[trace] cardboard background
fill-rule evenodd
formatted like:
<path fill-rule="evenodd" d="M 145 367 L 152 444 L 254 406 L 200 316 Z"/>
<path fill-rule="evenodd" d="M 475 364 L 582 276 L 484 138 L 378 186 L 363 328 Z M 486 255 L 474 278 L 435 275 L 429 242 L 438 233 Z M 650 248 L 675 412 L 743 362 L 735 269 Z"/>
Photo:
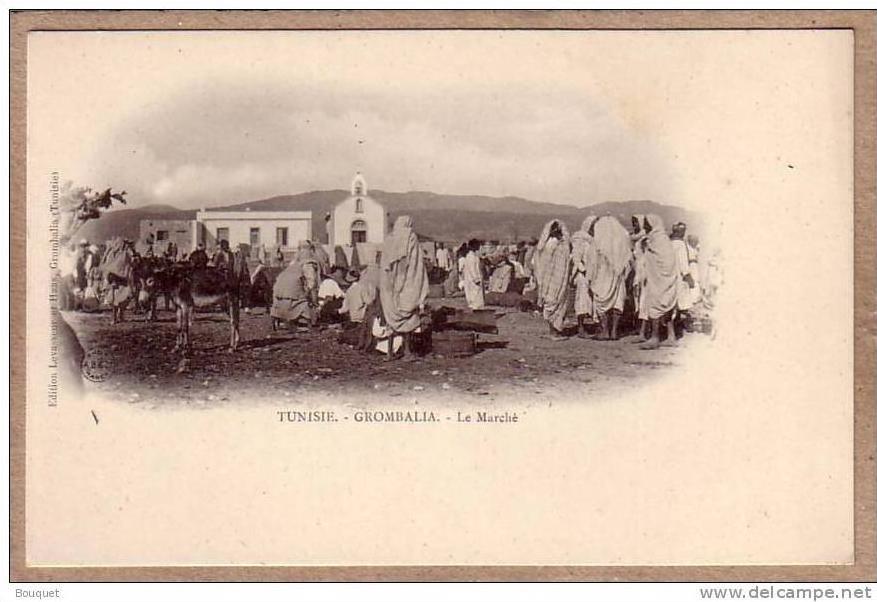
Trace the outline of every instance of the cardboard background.
<path fill-rule="evenodd" d="M 333 12 L 259 12 L 155 11 L 105 13 L 101 12 L 19 12 L 12 15 L 12 200 L 13 348 L 25 348 L 25 186 L 26 34 L 28 30 L 113 29 L 296 29 L 429 28 L 663 29 L 668 28 L 855 28 L 856 79 L 855 84 L 855 319 L 856 329 L 855 352 L 855 507 L 856 563 L 850 566 L 726 567 L 220 567 L 37 568 L 24 566 L 24 500 L 25 354 L 13 355 L 11 439 L 11 490 L 12 578 L 19 581 L 194 580 L 244 581 L 335 580 L 700 580 L 704 581 L 817 580 L 869 580 L 875 578 L 873 384 L 874 336 L 874 14 L 862 12 L 650 12 L 526 11 L 413 12 L 401 11 Z"/>

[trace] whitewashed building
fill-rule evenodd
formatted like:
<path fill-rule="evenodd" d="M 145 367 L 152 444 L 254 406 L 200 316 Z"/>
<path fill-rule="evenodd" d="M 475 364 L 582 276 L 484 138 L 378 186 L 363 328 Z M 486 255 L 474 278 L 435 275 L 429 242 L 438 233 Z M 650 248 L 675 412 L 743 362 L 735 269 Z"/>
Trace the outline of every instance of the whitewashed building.
<path fill-rule="evenodd" d="M 367 264 L 375 261 L 389 227 L 389 218 L 383 205 L 368 195 L 367 183 L 358 171 L 352 181 L 349 195 L 330 209 L 326 222 L 321 219 L 315 230 L 313 219 L 314 210 L 321 213 L 326 210 L 316 206 L 311 210 L 261 210 L 257 209 L 221 210 L 200 209 L 193 220 L 162 220 L 146 219 L 141 222 L 141 238 L 151 233 L 157 242 L 174 241 L 182 253 L 191 251 L 199 243 L 204 243 L 208 249 L 215 249 L 222 240 L 227 240 L 232 248 L 240 244 L 245 246 L 253 257 L 258 256 L 262 248 L 272 256 L 278 248 L 285 253 L 296 249 L 300 241 L 309 240 L 326 244 L 331 257 L 338 247 L 352 260 L 354 248 L 361 263 Z"/>
<path fill-rule="evenodd" d="M 358 171 L 351 184 L 350 195 L 334 207 L 327 225 L 329 247 L 363 244 L 382 244 L 387 230 L 387 214 L 382 204 L 369 196 L 366 181 Z"/>
<path fill-rule="evenodd" d="M 279 248 L 285 252 L 298 246 L 299 241 L 312 239 L 312 211 L 220 211 L 202 210 L 197 213 L 196 220 L 201 225 L 199 242 L 205 242 L 208 249 L 217 246 L 221 240 L 227 240 L 232 248 L 239 244 L 247 245 L 250 249 L 256 249 L 264 245 L 267 250 Z"/>
<path fill-rule="evenodd" d="M 140 241 L 146 241 L 150 235 L 154 242 L 153 251 L 158 254 L 163 254 L 171 242 L 175 245 L 179 254 L 187 254 L 194 250 L 199 240 L 198 234 L 200 226 L 196 220 L 185 220 L 154 218 L 147 218 L 140 221 Z M 138 251 L 143 251 L 143 247 L 139 247 Z"/>

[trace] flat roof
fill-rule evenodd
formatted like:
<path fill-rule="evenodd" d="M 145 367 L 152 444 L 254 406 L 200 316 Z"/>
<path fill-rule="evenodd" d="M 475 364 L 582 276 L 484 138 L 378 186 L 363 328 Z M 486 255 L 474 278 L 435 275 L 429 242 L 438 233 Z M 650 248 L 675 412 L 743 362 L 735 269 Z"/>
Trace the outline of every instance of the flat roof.
<path fill-rule="evenodd" d="M 248 210 L 226 211 L 206 211 L 202 210 L 198 211 L 196 219 L 199 221 L 212 220 L 260 220 L 283 219 L 291 220 L 312 219 L 312 211 L 290 211 L 274 210 L 268 211 Z"/>

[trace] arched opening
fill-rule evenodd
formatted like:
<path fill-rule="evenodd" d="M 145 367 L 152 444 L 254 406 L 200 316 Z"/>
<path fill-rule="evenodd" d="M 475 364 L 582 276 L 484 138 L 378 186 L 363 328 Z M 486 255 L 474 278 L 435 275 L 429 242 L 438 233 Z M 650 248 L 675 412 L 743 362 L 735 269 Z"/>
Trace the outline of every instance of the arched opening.
<path fill-rule="evenodd" d="M 367 243 L 367 226 L 365 220 L 354 220 L 351 225 L 351 244 L 363 243 Z"/>

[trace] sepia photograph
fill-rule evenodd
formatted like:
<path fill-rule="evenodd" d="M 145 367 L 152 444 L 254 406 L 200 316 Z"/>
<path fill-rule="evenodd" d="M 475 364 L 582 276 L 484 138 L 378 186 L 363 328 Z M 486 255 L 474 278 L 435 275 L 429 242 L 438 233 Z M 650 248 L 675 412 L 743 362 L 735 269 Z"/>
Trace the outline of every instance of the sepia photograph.
<path fill-rule="evenodd" d="M 858 229 L 854 109 L 856 37 L 844 28 L 683 28 L 374 27 L 363 13 L 361 27 L 317 27 L 294 13 L 255 28 L 199 28 L 183 10 L 178 27 L 32 28 L 26 32 L 26 270 L 26 403 L 20 403 L 26 470 L 22 559 L 37 570 L 139 567 L 632 567 L 851 566 L 857 562 L 854 488 L 854 237 Z"/>
<path fill-rule="evenodd" d="M 707 344 L 718 332 L 716 315 L 724 271 L 718 224 L 711 224 L 708 199 L 679 199 L 677 177 L 661 146 L 625 124 L 614 107 L 581 82 L 583 53 L 599 39 L 561 33 L 265 34 L 32 34 L 34 59 L 53 48 L 82 47 L 69 83 L 105 67 L 90 63 L 146 50 L 142 61 L 164 72 L 151 100 L 130 91 L 143 75 L 107 93 L 102 125 L 83 118 L 71 130 L 104 128 L 100 143 L 51 176 L 59 214 L 57 296 L 60 328 L 72 328 L 69 358 L 74 383 L 121 400 L 164 407 L 215 406 L 309 394 L 398 396 L 413 391 L 438 396 L 539 395 L 559 381 L 577 384 L 583 393 L 639 383 L 674 368 L 687 348 Z M 452 62 L 479 47 L 492 73 L 472 83 L 458 82 L 461 66 Z M 211 68 L 201 58 L 228 44 L 245 48 L 247 60 Z M 498 62 L 487 45 L 499 52 L 544 47 L 529 65 Z M 561 74 L 538 75 L 541 64 L 573 52 Z M 70 130 L 76 140 L 90 135 Z"/>

